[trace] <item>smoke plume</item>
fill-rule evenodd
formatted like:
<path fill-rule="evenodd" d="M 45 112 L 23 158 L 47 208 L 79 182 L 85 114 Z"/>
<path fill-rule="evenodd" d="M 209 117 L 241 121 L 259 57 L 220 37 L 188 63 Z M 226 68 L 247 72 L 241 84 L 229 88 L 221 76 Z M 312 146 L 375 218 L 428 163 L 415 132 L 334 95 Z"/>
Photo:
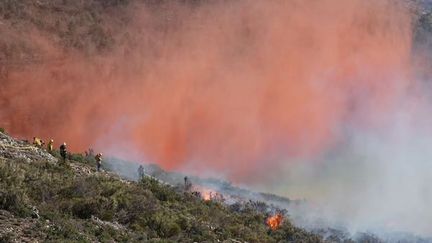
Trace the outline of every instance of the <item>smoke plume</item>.
<path fill-rule="evenodd" d="M 431 166 L 428 162 L 427 135 L 431 133 L 427 127 L 429 100 L 414 74 L 412 47 L 413 33 L 411 12 L 404 2 L 363 0 L 275 1 L 211 1 L 194 4 L 166 2 L 155 8 L 145 4 L 135 4 L 123 10 L 129 19 L 125 27 L 113 20 L 106 20 L 113 25 L 103 27 L 111 32 L 116 44 L 111 51 L 89 55 L 63 48 L 46 33 L 40 30 L 21 34 L 33 40 L 34 45 L 43 49 L 42 61 L 10 70 L 7 78 L 1 80 L 0 99 L 0 124 L 13 134 L 30 137 L 37 136 L 68 142 L 72 150 L 79 151 L 90 147 L 132 159 L 157 163 L 167 170 L 184 170 L 198 174 L 217 174 L 233 181 L 330 204 L 333 211 L 342 208 L 360 217 L 366 217 L 365 211 L 380 211 L 386 202 L 383 222 L 393 215 L 395 221 L 404 220 L 401 230 L 409 230 L 410 220 L 420 216 L 423 220 L 417 221 L 420 228 L 430 223 L 431 215 L 419 212 L 407 217 L 412 208 L 404 208 L 402 198 L 416 200 L 411 206 L 419 210 L 431 202 L 431 188 L 426 184 Z M 398 178 L 406 176 L 407 184 L 401 185 Z M 363 207 L 357 203 L 363 200 L 370 203 Z M 361 218 L 353 221 L 371 223 Z"/>

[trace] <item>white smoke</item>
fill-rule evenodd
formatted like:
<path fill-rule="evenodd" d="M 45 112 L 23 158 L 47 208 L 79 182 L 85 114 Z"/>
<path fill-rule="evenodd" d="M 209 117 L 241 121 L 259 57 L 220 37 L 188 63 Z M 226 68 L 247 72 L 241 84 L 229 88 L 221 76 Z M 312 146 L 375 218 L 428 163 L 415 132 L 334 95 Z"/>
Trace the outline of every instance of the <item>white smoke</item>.
<path fill-rule="evenodd" d="M 315 224 L 322 218 L 327 226 L 345 226 L 351 233 L 362 232 L 371 232 L 381 235 L 391 232 L 407 232 L 428 237 L 432 236 L 432 172 L 432 119 L 429 101 L 421 96 L 411 94 L 406 96 L 393 111 L 385 114 L 380 114 L 385 122 L 378 127 L 360 127 L 353 125 L 343 127 L 343 135 L 348 140 L 317 161 L 297 163 L 287 163 L 285 170 L 276 176 L 271 189 L 290 197 L 306 198 L 312 205 L 317 205 L 316 211 L 309 207 L 305 210 L 291 212 L 295 217 L 300 218 L 298 224 Z"/>

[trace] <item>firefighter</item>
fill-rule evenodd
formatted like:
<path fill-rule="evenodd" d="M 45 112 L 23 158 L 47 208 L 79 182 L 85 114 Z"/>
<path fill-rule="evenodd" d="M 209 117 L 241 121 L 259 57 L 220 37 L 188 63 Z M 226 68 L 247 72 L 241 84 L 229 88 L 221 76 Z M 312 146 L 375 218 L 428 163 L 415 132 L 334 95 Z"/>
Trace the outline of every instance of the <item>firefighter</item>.
<path fill-rule="evenodd" d="M 187 176 L 185 176 L 184 179 L 184 187 L 185 191 L 190 191 L 192 188 L 192 184 Z"/>
<path fill-rule="evenodd" d="M 144 177 L 144 167 L 141 165 L 140 165 L 137 171 L 138 171 L 138 175 L 140 180 Z"/>
<path fill-rule="evenodd" d="M 86 157 L 93 157 L 94 154 L 94 150 L 91 148 L 90 148 L 86 151 L 85 152 Z"/>
<path fill-rule="evenodd" d="M 91 148 L 90 147 L 88 151 L 89 155 L 89 156 L 93 156 L 94 154 L 94 150 Z"/>
<path fill-rule="evenodd" d="M 42 142 L 43 142 L 40 138 L 34 137 L 33 138 L 33 144 L 37 147 L 41 147 L 42 146 Z"/>
<path fill-rule="evenodd" d="M 95 157 L 96 162 L 97 166 L 97 171 L 99 172 L 101 167 L 102 161 L 102 155 L 103 155 L 102 153 L 98 153 Z"/>
<path fill-rule="evenodd" d="M 52 139 L 48 142 L 47 147 L 48 152 L 52 152 L 53 150 L 53 146 L 54 140 Z"/>
<path fill-rule="evenodd" d="M 60 147 L 60 154 L 63 160 L 64 163 L 66 161 L 67 153 L 67 149 L 65 141 Z"/>

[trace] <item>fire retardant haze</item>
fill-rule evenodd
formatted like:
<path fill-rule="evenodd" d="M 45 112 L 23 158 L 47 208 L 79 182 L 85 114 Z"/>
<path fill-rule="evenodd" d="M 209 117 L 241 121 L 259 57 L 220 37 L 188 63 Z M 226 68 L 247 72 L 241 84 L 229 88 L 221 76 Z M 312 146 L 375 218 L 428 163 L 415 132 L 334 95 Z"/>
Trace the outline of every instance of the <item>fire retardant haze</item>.
<path fill-rule="evenodd" d="M 91 147 L 122 157 L 157 163 L 167 170 L 183 170 L 197 174 L 222 176 L 237 183 L 296 197 L 302 197 L 324 204 L 330 217 L 351 219 L 352 228 L 379 227 L 431 234 L 432 211 L 425 206 L 432 203 L 432 171 L 430 141 L 430 104 L 428 90 L 423 87 L 425 80 L 416 80 L 412 43 L 413 37 L 411 9 L 406 2 L 365 0 L 276 1 L 204 1 L 195 5 L 171 1 L 155 8 L 139 3 L 121 11 L 130 21 L 123 27 L 108 15 L 105 22 L 116 43 L 112 50 L 90 55 L 64 49 L 47 33 L 40 30 L 30 30 L 18 33 L 11 28 L 3 27 L 10 37 L 31 39 L 33 44 L 41 50 L 41 61 L 13 69 L 0 83 L 0 124 L 13 134 L 29 137 L 38 136 L 68 142 L 70 149 L 77 151 Z"/>

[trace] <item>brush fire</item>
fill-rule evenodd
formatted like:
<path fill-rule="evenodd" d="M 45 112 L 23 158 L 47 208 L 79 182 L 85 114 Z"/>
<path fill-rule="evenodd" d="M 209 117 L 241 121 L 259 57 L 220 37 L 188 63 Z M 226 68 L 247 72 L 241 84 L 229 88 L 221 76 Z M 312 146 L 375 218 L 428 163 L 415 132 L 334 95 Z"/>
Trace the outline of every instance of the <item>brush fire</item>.
<path fill-rule="evenodd" d="M 206 191 L 201 192 L 201 195 L 204 201 L 210 201 L 212 197 L 212 192 L 210 191 L 204 190 Z"/>
<path fill-rule="evenodd" d="M 220 193 L 203 187 L 195 186 L 195 191 L 199 192 L 200 197 L 205 201 L 212 201 L 223 202 L 224 200 L 224 196 Z"/>
<path fill-rule="evenodd" d="M 163 170 L 182 173 L 175 182 L 181 186 L 184 173 L 192 178 L 213 176 L 231 182 L 226 184 L 209 180 L 197 187 L 185 176 L 183 191 L 194 196 L 199 202 L 234 204 L 238 201 L 242 203 L 240 208 L 256 207 L 266 220 L 260 219 L 259 224 L 275 230 L 281 226 L 285 214 L 249 200 L 268 203 L 270 199 L 276 201 L 275 207 L 295 207 L 285 225 L 298 218 L 298 225 L 313 223 L 317 214 L 331 217 L 328 222 L 343 222 L 343 227 L 358 229 L 385 229 L 432 235 L 431 185 L 432 103 L 432 7 L 429 0 L 332 0 L 310 1 L 292 0 L 278 1 L 149 1 L 129 0 L 122 9 L 104 7 L 100 10 L 88 9 L 102 15 L 77 26 L 63 20 L 68 19 L 51 11 L 44 21 L 33 23 L 48 7 L 39 8 L 28 1 L 3 1 L 8 3 L 25 2 L 36 12 L 34 17 L 24 11 L 29 19 L 16 24 L 0 2 L 0 127 L 19 137 L 51 138 L 55 141 L 67 141 L 70 151 L 82 151 L 90 148 L 127 160 L 156 164 Z M 304 198 L 309 205 L 320 205 L 321 212 L 311 215 L 309 210 L 268 193 L 299 200 Z M 244 190 L 229 190 L 231 184 L 263 193 L 252 195 Z M 166 174 L 155 171 L 155 178 L 171 180 Z M 63 26 L 69 26 L 73 33 L 65 35 Z M 54 5 L 52 9 L 70 9 Z M 75 1 L 97 3 L 104 1 Z M 405 184 L 398 183 L 403 176 Z"/>
<path fill-rule="evenodd" d="M 283 219 L 283 215 L 282 215 L 278 213 L 278 214 L 272 216 L 268 218 L 266 222 L 269 227 L 273 230 L 277 230 L 282 224 Z"/>

